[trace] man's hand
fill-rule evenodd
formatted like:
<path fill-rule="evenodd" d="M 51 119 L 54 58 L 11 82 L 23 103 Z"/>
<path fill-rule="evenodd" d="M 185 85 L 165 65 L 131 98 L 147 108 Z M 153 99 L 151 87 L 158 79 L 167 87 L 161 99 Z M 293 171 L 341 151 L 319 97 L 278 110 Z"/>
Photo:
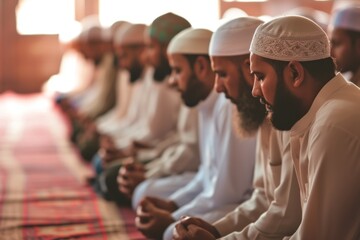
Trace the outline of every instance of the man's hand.
<path fill-rule="evenodd" d="M 167 227 L 175 221 L 172 217 L 171 212 L 159 208 L 149 201 L 143 200 L 139 205 L 136 212 L 137 216 L 135 219 L 135 224 L 139 231 L 143 233 L 147 238 L 158 239 L 162 239 L 163 234 Z"/>
<path fill-rule="evenodd" d="M 200 239 L 209 240 L 216 239 L 221 237 L 219 233 L 214 226 L 203 220 L 199 218 L 191 217 L 182 217 L 180 221 L 176 225 L 174 229 L 173 238 L 175 240 L 191 240 L 191 239 L 195 240 Z"/>
<path fill-rule="evenodd" d="M 131 160 L 129 160 L 125 161 L 123 165 L 119 170 L 119 172 L 117 178 L 117 182 L 119 187 L 119 191 L 123 193 L 127 198 L 131 199 L 133 192 L 138 185 L 143 181 L 145 180 L 145 170 L 143 164 L 135 162 L 134 161 L 132 157 Z"/>
<path fill-rule="evenodd" d="M 109 163 L 117 159 L 129 157 L 134 156 L 135 152 L 132 150 L 135 150 L 131 147 L 124 149 L 118 149 L 115 144 L 112 138 L 106 135 L 101 135 L 100 144 L 99 155 L 101 159 L 104 166 Z"/>
<path fill-rule="evenodd" d="M 178 209 L 178 207 L 176 203 L 170 200 L 166 200 L 154 197 L 151 197 L 147 196 L 140 202 L 146 205 L 148 202 L 155 206 L 155 207 L 160 209 L 165 210 L 171 213 Z"/>

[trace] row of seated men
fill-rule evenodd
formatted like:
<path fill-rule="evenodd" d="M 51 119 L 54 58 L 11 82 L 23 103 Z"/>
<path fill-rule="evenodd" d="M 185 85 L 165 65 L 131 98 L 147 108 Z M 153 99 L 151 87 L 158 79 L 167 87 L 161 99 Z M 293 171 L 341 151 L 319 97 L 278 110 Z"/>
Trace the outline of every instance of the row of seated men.
<path fill-rule="evenodd" d="M 121 22 L 112 26 L 112 31 L 100 27 L 96 21 L 85 27 L 70 47 L 81 53 L 87 65 L 83 71 L 85 86 L 70 93 L 57 95 L 57 101 L 73 125 L 71 139 L 78 148 L 83 158 L 93 166 L 95 174 L 87 179 L 98 194 L 108 200 L 133 207 L 137 214 L 135 225 L 148 238 L 157 239 L 360 239 L 360 192 L 358 185 L 360 174 L 360 105 L 360 90 L 354 83 L 360 82 L 360 6 L 349 6 L 333 11 L 327 33 L 320 25 L 306 17 L 292 15 L 278 16 L 266 22 L 254 17 L 239 17 L 224 23 L 213 32 L 207 29 L 195 28 L 184 18 L 172 13 L 161 15 L 149 25 Z M 351 78 L 345 79 L 344 72 L 350 73 Z"/>

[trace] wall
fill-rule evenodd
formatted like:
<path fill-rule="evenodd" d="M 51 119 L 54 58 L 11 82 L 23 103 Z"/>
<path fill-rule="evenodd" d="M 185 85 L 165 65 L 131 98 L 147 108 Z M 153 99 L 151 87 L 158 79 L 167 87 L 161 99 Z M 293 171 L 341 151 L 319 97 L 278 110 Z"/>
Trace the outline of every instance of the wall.
<path fill-rule="evenodd" d="M 282 13 L 298 6 L 309 7 L 319 10 L 326 11 L 324 12 L 330 13 L 333 5 L 333 1 L 325 1 L 303 0 L 269 0 L 266 2 L 245 2 L 227 1 L 219 0 L 220 8 L 220 15 L 222 16 L 225 11 L 230 8 L 239 8 L 245 11 L 248 15 L 255 16 L 267 15 L 274 16 Z"/>
<path fill-rule="evenodd" d="M 39 92 L 44 82 L 53 74 L 58 73 L 61 56 L 61 49 L 56 35 L 19 35 L 16 31 L 15 11 L 18 0 L 12 0 L 10 1 L 0 1 L 0 93 L 8 90 L 20 93 L 28 93 Z M 76 18 L 79 20 L 88 15 L 98 13 L 98 0 L 77 0 L 76 5 Z"/>
<path fill-rule="evenodd" d="M 1 9 L 3 9 L 2 4 L 3 6 L 3 1 L 0 1 L 0 92 L 3 92 L 3 77 L 2 79 L 3 73 L 3 58 L 1 57 L 3 54 L 3 35 L 4 37 L 3 30 L 3 13 L 2 15 L 3 10 Z"/>

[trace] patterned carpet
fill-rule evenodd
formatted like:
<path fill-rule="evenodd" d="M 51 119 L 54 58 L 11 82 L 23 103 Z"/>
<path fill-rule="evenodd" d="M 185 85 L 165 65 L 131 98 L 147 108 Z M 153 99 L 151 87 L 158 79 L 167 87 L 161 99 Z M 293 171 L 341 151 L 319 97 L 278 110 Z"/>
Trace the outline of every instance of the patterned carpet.
<path fill-rule="evenodd" d="M 130 209 L 123 208 L 119 209 L 114 203 L 107 202 L 96 196 L 92 190 L 85 183 L 85 176 L 89 175 L 91 169 L 80 158 L 76 150 L 68 141 L 68 127 L 60 112 L 52 102 L 44 96 L 39 94 L 25 95 L 18 95 L 14 93 L 5 93 L 0 95 L 0 239 L 8 240 L 29 239 L 35 240 L 66 239 L 143 239 L 142 235 L 137 231 L 134 225 L 134 212 Z"/>

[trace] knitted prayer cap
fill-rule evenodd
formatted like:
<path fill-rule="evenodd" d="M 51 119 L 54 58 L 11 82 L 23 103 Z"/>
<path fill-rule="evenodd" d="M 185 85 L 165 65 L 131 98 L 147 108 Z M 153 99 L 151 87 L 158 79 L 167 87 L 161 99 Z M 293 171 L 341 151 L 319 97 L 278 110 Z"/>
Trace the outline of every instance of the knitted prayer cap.
<path fill-rule="evenodd" d="M 183 54 L 208 54 L 209 44 L 212 33 L 210 30 L 205 29 L 201 29 L 187 28 L 176 35 L 172 38 L 168 46 L 167 51 L 168 54 L 178 53 Z"/>
<path fill-rule="evenodd" d="M 144 38 L 147 27 L 145 24 L 130 24 L 128 23 L 126 24 L 116 31 L 114 38 L 114 44 L 117 45 L 125 45 L 140 44 L 144 44 Z"/>
<path fill-rule="evenodd" d="M 116 31 L 121 28 L 125 26 L 128 26 L 130 23 L 126 21 L 120 20 L 113 22 L 110 27 L 111 30 L 114 37 Z"/>
<path fill-rule="evenodd" d="M 283 17 L 279 17 L 260 25 L 256 30 L 250 46 L 250 52 L 263 57 L 275 60 L 288 61 L 294 60 L 297 61 L 309 61 L 322 59 L 330 57 L 330 45 L 328 37 L 322 28 L 310 19 L 300 16 L 285 16 Z"/>
<path fill-rule="evenodd" d="M 339 28 L 356 31 L 360 31 L 360 5 L 352 6 L 354 5 L 349 5 L 349 6 L 342 8 L 339 9 L 334 12 L 331 19 L 329 28 Z"/>
<path fill-rule="evenodd" d="M 248 16 L 250 17 L 241 17 L 231 20 L 226 23 L 222 25 L 216 30 L 212 36 L 210 43 L 209 51 L 209 55 L 214 56 L 232 56 L 248 54 L 249 52 L 249 47 L 254 33 L 256 29 L 263 21 L 257 18 Z"/>
<path fill-rule="evenodd" d="M 151 24 L 148 31 L 150 37 L 157 39 L 159 42 L 167 44 L 171 39 L 173 37 L 178 33 L 183 30 L 189 27 L 191 27 L 191 24 L 184 18 L 173 13 L 169 12 L 156 18 Z"/>

